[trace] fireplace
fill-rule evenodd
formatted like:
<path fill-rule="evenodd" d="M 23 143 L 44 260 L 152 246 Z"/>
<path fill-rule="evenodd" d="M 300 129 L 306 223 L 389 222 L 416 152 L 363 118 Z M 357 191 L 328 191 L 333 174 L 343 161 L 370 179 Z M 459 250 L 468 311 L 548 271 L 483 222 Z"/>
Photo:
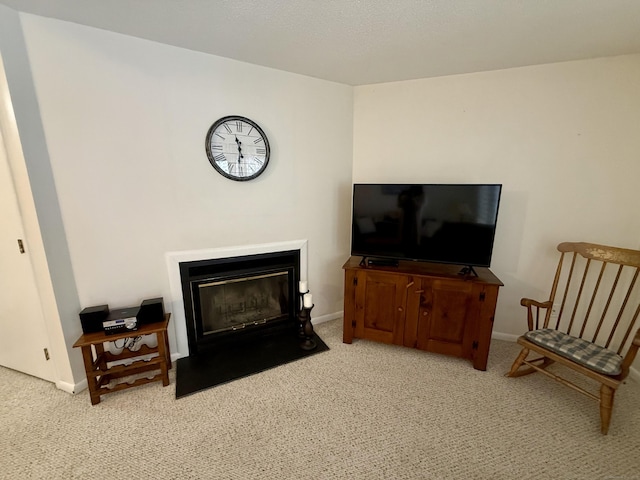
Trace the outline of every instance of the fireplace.
<path fill-rule="evenodd" d="M 312 331 L 313 350 L 306 348 L 310 338 L 302 337 L 299 321 L 300 305 L 299 280 L 307 280 L 307 240 L 296 240 L 286 242 L 175 252 L 168 252 L 166 256 L 171 294 L 170 309 L 175 329 L 176 353 L 176 399 L 196 392 L 323 352 L 330 348 Z"/>
<path fill-rule="evenodd" d="M 189 352 L 190 356 L 223 344 L 252 340 L 257 336 L 264 336 L 276 330 L 295 329 L 299 302 L 297 287 L 300 277 L 300 250 L 292 250 L 234 257 L 181 262 L 179 266 L 182 288 Z"/>

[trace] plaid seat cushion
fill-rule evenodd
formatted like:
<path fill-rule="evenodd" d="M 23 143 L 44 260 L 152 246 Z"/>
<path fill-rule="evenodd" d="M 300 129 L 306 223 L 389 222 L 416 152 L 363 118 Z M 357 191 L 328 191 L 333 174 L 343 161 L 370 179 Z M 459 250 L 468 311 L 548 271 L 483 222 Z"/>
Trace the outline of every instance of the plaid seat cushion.
<path fill-rule="evenodd" d="M 578 363 L 594 371 L 608 375 L 616 375 L 621 373 L 622 357 L 614 352 L 582 339 L 551 329 L 540 329 L 525 333 L 524 337 L 530 341 Z"/>

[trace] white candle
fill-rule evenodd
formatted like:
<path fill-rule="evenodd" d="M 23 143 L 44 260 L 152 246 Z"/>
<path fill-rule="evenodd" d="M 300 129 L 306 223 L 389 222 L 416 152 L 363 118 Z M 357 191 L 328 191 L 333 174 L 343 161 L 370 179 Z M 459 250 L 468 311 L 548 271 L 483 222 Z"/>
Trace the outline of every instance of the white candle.
<path fill-rule="evenodd" d="M 306 293 L 308 290 L 308 282 L 306 281 L 300 281 L 299 284 L 299 292 L 302 293 Z"/>
<path fill-rule="evenodd" d="M 303 297 L 303 304 L 305 308 L 311 308 L 313 305 L 312 296 L 310 293 L 306 293 Z"/>

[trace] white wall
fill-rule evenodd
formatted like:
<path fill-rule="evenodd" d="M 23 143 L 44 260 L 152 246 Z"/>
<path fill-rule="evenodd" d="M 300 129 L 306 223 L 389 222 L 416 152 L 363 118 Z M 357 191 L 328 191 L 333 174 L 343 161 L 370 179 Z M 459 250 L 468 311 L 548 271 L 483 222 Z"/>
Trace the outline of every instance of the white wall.
<path fill-rule="evenodd" d="M 40 117 L 27 119 L 20 128 L 25 132 L 40 121 L 46 137 L 45 154 L 25 151 L 28 165 L 47 161 L 59 204 L 65 234 L 70 260 L 81 306 L 109 303 L 113 308 L 169 292 L 164 252 L 308 238 L 309 242 L 309 280 L 316 304 L 315 315 L 325 315 L 342 310 L 342 264 L 348 254 L 351 183 L 368 181 L 401 182 L 501 182 L 504 188 L 492 269 L 503 281 L 494 331 L 521 334 L 525 319 L 519 303 L 520 296 L 546 297 L 555 257 L 554 245 L 563 240 L 584 240 L 638 248 L 640 221 L 635 213 L 640 144 L 640 56 L 627 56 L 353 88 L 41 17 L 19 13 Z M 246 115 L 261 124 L 273 146 L 269 170 L 255 181 L 241 184 L 224 179 L 211 168 L 204 152 L 204 134 L 215 119 L 228 114 Z M 78 319 L 61 318 L 67 337 Z M 44 218 L 43 237 L 47 237 L 49 226 Z"/>
<path fill-rule="evenodd" d="M 308 239 L 310 288 L 314 295 L 316 317 L 342 310 L 342 264 L 348 255 L 352 138 L 352 87 L 345 86 L 37 16 L 20 14 L 79 296 L 82 307 L 107 303 L 113 308 L 139 303 L 142 299 L 169 293 L 165 252 L 172 251 Z M 217 174 L 207 160 L 204 148 L 206 131 L 217 118 L 232 114 L 247 116 L 260 124 L 269 138 L 272 151 L 269 167 L 261 177 L 251 182 L 233 182 Z"/>
<path fill-rule="evenodd" d="M 0 50 L 5 69 L 6 77 L 1 79 L 3 92 L 0 102 L 2 109 L 0 121 L 20 207 L 27 244 L 33 267 L 49 338 L 48 348 L 57 373 L 57 387 L 67 391 L 75 391 L 78 379 L 85 377 L 83 363 L 79 352 L 73 353 L 72 345 L 81 333 L 77 318 L 79 303 L 61 214 L 50 163 L 30 66 L 18 13 L 0 4 Z M 11 276 L 14 272 L 2 270 L 2 275 Z"/>
<path fill-rule="evenodd" d="M 526 325 L 525 310 L 519 306 L 519 299 L 526 296 L 542 300 L 547 299 L 557 256 L 555 246 L 562 241 L 586 241 L 632 248 L 640 247 L 640 217 L 637 212 L 640 168 L 640 54 L 412 81 L 356 87 L 354 102 L 354 145 L 353 182 L 437 182 L 502 183 L 503 188 L 492 270 L 505 284 L 500 293 L 494 331 L 509 334 L 521 334 Z"/>

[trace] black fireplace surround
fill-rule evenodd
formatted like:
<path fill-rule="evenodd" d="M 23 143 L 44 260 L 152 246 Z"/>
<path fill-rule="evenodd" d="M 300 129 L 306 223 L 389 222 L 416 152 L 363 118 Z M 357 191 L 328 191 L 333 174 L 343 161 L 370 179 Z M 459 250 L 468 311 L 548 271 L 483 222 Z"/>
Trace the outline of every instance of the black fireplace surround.
<path fill-rule="evenodd" d="M 300 278 L 300 250 L 293 250 L 235 257 L 184 262 L 179 264 L 184 304 L 190 358 L 222 345 L 226 346 L 250 342 L 259 337 L 289 329 L 295 330 L 297 325 L 297 314 L 300 308 L 298 285 Z"/>

